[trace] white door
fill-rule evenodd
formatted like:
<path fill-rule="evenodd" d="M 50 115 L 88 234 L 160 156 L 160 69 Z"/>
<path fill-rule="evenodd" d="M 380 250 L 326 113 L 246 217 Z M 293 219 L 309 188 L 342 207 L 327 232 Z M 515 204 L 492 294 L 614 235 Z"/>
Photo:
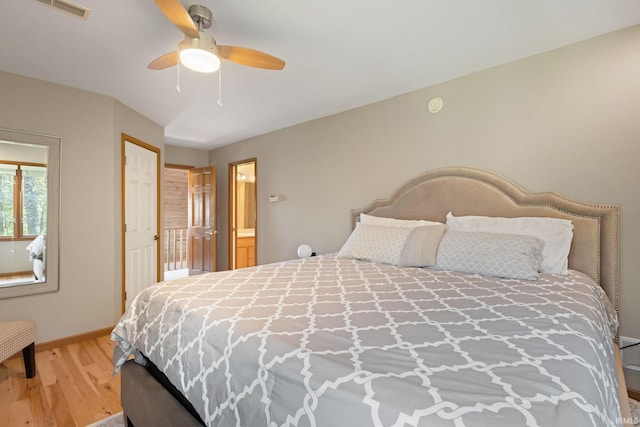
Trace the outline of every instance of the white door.
<path fill-rule="evenodd" d="M 144 288 L 159 281 L 158 272 L 158 246 L 159 242 L 158 231 L 158 196 L 157 192 L 158 180 L 158 153 L 131 142 L 125 140 L 124 193 L 125 243 L 124 247 L 125 309 L 129 306 L 134 297 Z"/>

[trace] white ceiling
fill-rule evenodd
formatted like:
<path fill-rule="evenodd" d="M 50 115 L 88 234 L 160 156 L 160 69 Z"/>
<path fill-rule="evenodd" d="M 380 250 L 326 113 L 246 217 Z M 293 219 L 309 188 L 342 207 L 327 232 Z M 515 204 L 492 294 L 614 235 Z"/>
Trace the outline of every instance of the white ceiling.
<path fill-rule="evenodd" d="M 87 22 L 33 0 L 2 0 L 0 7 L 0 70 L 87 90 L 112 97 L 164 127 L 167 144 L 209 149 L 398 95 L 477 71 L 640 23 L 640 0 L 297 0 L 182 0 L 185 6 L 196 3 L 209 7 L 214 15 L 214 26 L 207 31 L 221 44 L 245 47 L 263 51 L 287 61 L 284 71 L 261 70 L 222 61 L 222 107 L 218 105 L 218 74 L 202 75 L 180 67 L 180 93 L 175 89 L 178 82 L 177 66 L 160 72 L 145 68 L 153 59 L 176 48 L 183 34 L 170 23 L 151 0 L 75 0 L 92 11 Z"/>

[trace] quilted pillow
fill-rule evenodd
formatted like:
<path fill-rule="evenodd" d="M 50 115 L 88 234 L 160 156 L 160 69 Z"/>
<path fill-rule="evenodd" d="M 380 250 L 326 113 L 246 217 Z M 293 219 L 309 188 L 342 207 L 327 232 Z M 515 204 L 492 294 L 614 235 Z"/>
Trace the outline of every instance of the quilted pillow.
<path fill-rule="evenodd" d="M 386 226 L 401 227 L 405 227 L 414 228 L 419 226 L 436 225 L 441 223 L 432 221 L 424 220 L 404 220 L 400 219 L 383 217 L 379 217 L 362 213 L 360 216 L 360 223 L 371 225 Z"/>
<path fill-rule="evenodd" d="M 544 241 L 543 256 L 540 267 L 540 272 L 545 273 L 566 275 L 568 271 L 568 257 L 573 236 L 573 223 L 569 220 L 556 218 L 538 217 L 518 217 L 512 218 L 477 216 L 464 216 L 454 217 L 451 212 L 446 215 L 447 230 L 502 233 L 534 236 Z"/>
<path fill-rule="evenodd" d="M 439 244 L 447 226 L 443 224 L 435 224 L 413 228 L 409 234 L 403 249 L 401 257 L 398 264 L 400 266 L 425 267 L 433 266 L 436 262 L 436 256 Z"/>
<path fill-rule="evenodd" d="M 437 253 L 437 262 L 434 268 L 496 277 L 532 280 L 537 280 L 544 244 L 542 240 L 532 236 L 498 233 L 453 231 L 448 229 L 442 238 Z"/>
<path fill-rule="evenodd" d="M 357 223 L 355 228 L 341 249 L 338 253 L 338 257 L 343 257 L 382 263 L 392 264 L 397 265 L 400 259 L 406 241 L 412 229 L 408 227 L 395 227 L 371 225 L 361 223 Z"/>

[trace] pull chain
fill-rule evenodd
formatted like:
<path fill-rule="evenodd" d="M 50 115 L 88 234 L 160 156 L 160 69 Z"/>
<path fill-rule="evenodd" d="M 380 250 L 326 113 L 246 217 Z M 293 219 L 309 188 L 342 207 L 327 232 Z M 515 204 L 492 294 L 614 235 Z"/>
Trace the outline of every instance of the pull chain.
<path fill-rule="evenodd" d="M 217 100 L 218 105 L 222 107 L 223 106 L 222 97 L 222 92 L 221 94 L 222 88 L 222 64 L 220 64 L 220 67 L 218 71 L 218 78 L 219 82 L 218 87 L 219 91 L 218 102 Z"/>
<path fill-rule="evenodd" d="M 177 83 L 176 88 L 178 93 L 181 93 L 180 82 L 180 62 L 179 57 L 180 51 L 178 48 L 178 55 L 177 74 Z"/>

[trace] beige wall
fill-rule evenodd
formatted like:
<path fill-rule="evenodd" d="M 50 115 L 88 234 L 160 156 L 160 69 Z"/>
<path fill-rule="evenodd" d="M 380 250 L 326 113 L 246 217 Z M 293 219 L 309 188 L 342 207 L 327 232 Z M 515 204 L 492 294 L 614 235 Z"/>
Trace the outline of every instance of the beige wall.
<path fill-rule="evenodd" d="M 446 166 L 470 166 L 497 172 L 521 184 L 530 191 L 554 191 L 579 200 L 619 204 L 622 209 L 622 334 L 640 338 L 640 264 L 636 259 L 640 247 L 640 25 L 632 28 L 457 79 L 391 99 L 226 146 L 210 152 L 210 161 L 217 166 L 218 184 L 219 266 L 227 266 L 227 163 L 256 156 L 258 176 L 258 261 L 262 263 L 294 258 L 298 244 L 308 243 L 319 253 L 333 252 L 339 249 L 349 235 L 349 209 L 363 207 L 376 198 L 385 198 L 406 181 L 423 171 Z M 439 114 L 427 112 L 427 102 L 433 97 L 442 97 L 445 106 Z M 284 194 L 285 201 L 268 203 L 269 194 Z"/>
<path fill-rule="evenodd" d="M 169 145 L 165 145 L 165 150 L 164 159 L 165 163 L 184 166 L 203 167 L 209 166 L 208 159 L 208 152 L 204 150 L 200 150 L 182 147 L 173 146 Z"/>
<path fill-rule="evenodd" d="M 120 189 L 120 133 L 124 132 L 155 146 L 162 147 L 164 139 L 162 128 L 111 98 L 11 74 L 0 72 L 0 127 L 57 136 L 62 138 L 60 253 L 60 288 L 59 292 L 0 300 L 0 320 L 27 319 L 37 321 L 37 342 L 48 341 L 114 325 L 119 317 L 121 304 Z"/>

